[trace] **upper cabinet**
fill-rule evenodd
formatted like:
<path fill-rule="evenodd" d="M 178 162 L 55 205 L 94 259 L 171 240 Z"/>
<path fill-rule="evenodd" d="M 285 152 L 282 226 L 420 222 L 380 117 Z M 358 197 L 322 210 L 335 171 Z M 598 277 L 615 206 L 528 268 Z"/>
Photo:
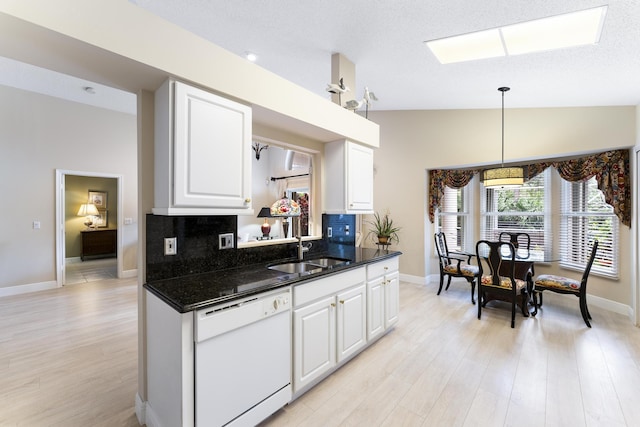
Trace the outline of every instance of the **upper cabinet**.
<path fill-rule="evenodd" d="M 373 149 L 347 140 L 343 140 L 325 144 L 325 161 L 324 212 L 330 214 L 362 214 L 373 213 Z"/>
<path fill-rule="evenodd" d="M 252 112 L 250 107 L 176 81 L 170 78 L 155 92 L 155 167 L 154 214 L 169 215 L 253 215 L 251 200 L 251 158 Z"/>

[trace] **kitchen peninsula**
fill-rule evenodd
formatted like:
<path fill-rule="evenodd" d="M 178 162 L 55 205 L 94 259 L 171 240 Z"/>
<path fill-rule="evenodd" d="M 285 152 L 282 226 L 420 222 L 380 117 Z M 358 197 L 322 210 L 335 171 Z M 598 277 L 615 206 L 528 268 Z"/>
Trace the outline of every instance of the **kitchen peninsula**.
<path fill-rule="evenodd" d="M 398 319 L 398 252 L 329 244 L 325 239 L 313 241 L 315 250 L 305 254 L 305 263 L 316 263 L 312 269 L 293 273 L 275 270 L 281 263 L 296 263 L 295 244 L 285 244 L 279 249 L 237 249 L 236 258 L 247 258 L 248 264 L 219 270 L 149 281 L 145 284 L 147 305 L 149 399 L 147 403 L 147 421 L 158 426 L 231 425 L 255 425 L 314 386 L 391 329 Z M 149 222 L 179 220 L 154 216 Z M 331 261 L 323 267 L 319 260 Z M 270 389 L 260 390 L 270 384 Z"/>

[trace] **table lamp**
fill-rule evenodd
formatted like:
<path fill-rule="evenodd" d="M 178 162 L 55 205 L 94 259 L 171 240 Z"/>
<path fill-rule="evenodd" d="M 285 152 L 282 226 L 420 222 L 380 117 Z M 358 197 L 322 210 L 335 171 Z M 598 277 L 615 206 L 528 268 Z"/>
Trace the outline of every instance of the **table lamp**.
<path fill-rule="evenodd" d="M 93 226 L 94 221 L 93 216 L 99 216 L 99 213 L 95 205 L 91 203 L 87 204 L 82 204 L 78 211 L 77 216 L 84 216 L 85 220 L 84 225 L 88 228 L 86 229 L 91 229 L 92 224 Z"/>
<path fill-rule="evenodd" d="M 270 208 L 268 207 L 262 207 L 257 217 L 260 218 L 264 218 L 264 221 L 261 227 L 262 234 L 263 239 L 268 239 L 271 229 L 271 227 L 269 223 L 267 218 L 271 218 Z"/>
<path fill-rule="evenodd" d="M 284 238 L 288 238 L 288 232 L 289 226 L 288 217 L 299 217 L 301 213 L 299 204 L 295 201 L 288 198 L 284 195 L 282 199 L 277 200 L 270 208 L 270 213 L 272 217 L 283 217 L 283 221 L 282 226 L 283 226 Z"/>

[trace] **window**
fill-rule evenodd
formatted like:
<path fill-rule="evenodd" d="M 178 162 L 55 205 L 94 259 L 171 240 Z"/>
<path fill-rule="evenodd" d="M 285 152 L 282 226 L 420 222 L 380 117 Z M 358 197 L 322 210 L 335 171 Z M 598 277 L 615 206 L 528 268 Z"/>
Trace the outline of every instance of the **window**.
<path fill-rule="evenodd" d="M 550 225 L 546 213 L 549 205 L 546 194 L 550 192 L 550 179 L 549 170 L 546 171 L 527 181 L 523 186 L 515 188 L 485 188 L 482 194 L 481 204 L 482 208 L 480 238 L 492 241 L 499 240 L 500 232 L 523 232 L 529 234 L 531 241 L 531 253 L 540 258 L 547 258 L 551 251 L 551 240 L 548 232 Z"/>
<path fill-rule="evenodd" d="M 617 251 L 618 245 L 618 219 L 613 212 L 613 208 L 605 202 L 603 193 L 598 189 L 595 176 L 585 182 L 568 182 L 563 180 L 562 187 L 562 203 L 560 235 L 561 266 L 580 271 L 584 270 L 589 257 L 592 245 L 595 239 L 599 240 L 599 246 L 592 268 L 592 272 L 612 277 L 617 277 L 618 271 Z"/>
<path fill-rule="evenodd" d="M 475 252 L 475 248 L 467 247 L 466 239 L 469 234 L 467 228 L 469 214 L 466 187 L 454 189 L 456 188 L 445 187 L 444 195 L 441 204 L 436 213 L 436 232 L 444 231 L 447 241 L 447 246 L 450 251 Z"/>

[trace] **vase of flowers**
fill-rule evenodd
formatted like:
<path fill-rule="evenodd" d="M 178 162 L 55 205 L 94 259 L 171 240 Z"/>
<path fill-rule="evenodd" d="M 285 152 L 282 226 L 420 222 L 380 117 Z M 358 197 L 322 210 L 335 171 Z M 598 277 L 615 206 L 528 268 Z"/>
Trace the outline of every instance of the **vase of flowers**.
<path fill-rule="evenodd" d="M 366 222 L 372 227 L 367 235 L 372 237 L 372 242 L 383 245 L 388 245 L 394 242 L 399 243 L 399 237 L 398 233 L 401 228 L 395 225 L 393 220 L 390 216 L 389 212 L 386 212 L 383 216 L 376 212 L 373 220 Z"/>

